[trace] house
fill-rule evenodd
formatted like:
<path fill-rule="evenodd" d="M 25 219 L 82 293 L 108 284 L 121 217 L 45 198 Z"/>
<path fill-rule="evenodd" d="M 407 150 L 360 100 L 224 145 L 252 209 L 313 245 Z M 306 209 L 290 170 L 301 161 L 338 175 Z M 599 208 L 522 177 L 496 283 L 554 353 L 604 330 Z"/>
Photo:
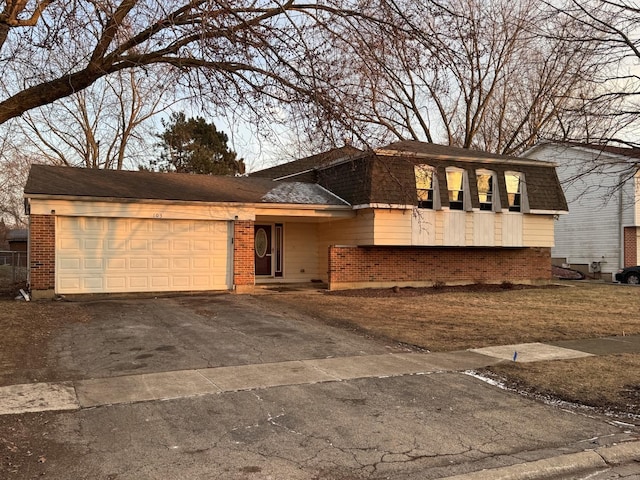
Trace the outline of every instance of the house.
<path fill-rule="evenodd" d="M 555 264 L 563 264 L 609 281 L 620 267 L 640 264 L 640 210 L 638 202 L 640 198 L 638 167 L 640 160 L 640 149 L 581 144 L 541 143 L 524 154 L 528 157 L 543 160 L 552 159 L 558 163 L 558 174 L 568 202 L 570 214 L 560 217 L 555 230 L 555 245 L 552 249 L 552 257 Z"/>
<path fill-rule="evenodd" d="M 9 251 L 20 252 L 27 252 L 28 234 L 27 229 L 14 229 L 8 231 L 7 236 L 7 240 L 9 247 Z"/>
<path fill-rule="evenodd" d="M 555 216 L 568 210 L 552 163 L 490 154 L 405 140 L 376 150 L 362 151 L 348 147 L 258 172 L 248 177 L 218 177 L 183 174 L 94 170 L 34 165 L 24 191 L 29 215 L 30 287 L 35 297 L 62 294 L 229 290 L 248 292 L 257 284 L 321 281 L 331 289 L 493 282 L 545 282 L 551 280 L 550 253 L 553 242 Z"/>

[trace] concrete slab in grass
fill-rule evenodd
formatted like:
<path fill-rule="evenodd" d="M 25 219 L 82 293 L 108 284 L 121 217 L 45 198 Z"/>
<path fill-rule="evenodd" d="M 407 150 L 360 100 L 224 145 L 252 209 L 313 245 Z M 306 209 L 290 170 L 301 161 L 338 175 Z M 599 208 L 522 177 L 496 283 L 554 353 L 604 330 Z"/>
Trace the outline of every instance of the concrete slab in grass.
<path fill-rule="evenodd" d="M 372 355 L 309 360 L 303 360 L 304 363 L 343 380 L 358 378 L 393 376 L 420 373 L 424 372 L 424 367 L 406 358 L 400 354 L 387 354 L 385 355 Z"/>
<path fill-rule="evenodd" d="M 502 362 L 502 359 L 469 351 L 457 351 L 455 352 L 440 352 L 425 354 L 417 354 L 413 353 L 405 354 L 395 354 L 394 356 L 401 357 L 420 365 L 425 373 L 429 372 L 446 371 L 460 371 L 472 369 L 482 368 Z"/>
<path fill-rule="evenodd" d="M 525 363 L 529 362 L 578 358 L 592 356 L 592 354 L 575 350 L 539 343 L 526 343 L 521 344 L 487 347 L 470 350 L 473 352 L 482 354 L 505 360 L 513 360 L 517 351 L 516 361 Z"/>
<path fill-rule="evenodd" d="M 235 391 L 278 386 L 315 383 L 340 380 L 335 377 L 301 361 L 285 362 L 225 367 L 198 370 L 197 371 L 224 391 Z"/>
<path fill-rule="evenodd" d="M 63 382 L 61 383 L 42 383 L 13 385 L 0 388 L 0 415 L 25 413 L 30 412 L 71 410 L 76 410 L 80 408 L 75 392 L 74 388 L 71 382 Z"/>
<path fill-rule="evenodd" d="M 197 372 L 188 370 L 121 377 L 114 377 L 79 381 L 76 385 L 76 389 L 80 405 L 84 407 L 155 400 L 162 400 L 186 397 L 211 393 L 219 393 L 220 389 Z"/>

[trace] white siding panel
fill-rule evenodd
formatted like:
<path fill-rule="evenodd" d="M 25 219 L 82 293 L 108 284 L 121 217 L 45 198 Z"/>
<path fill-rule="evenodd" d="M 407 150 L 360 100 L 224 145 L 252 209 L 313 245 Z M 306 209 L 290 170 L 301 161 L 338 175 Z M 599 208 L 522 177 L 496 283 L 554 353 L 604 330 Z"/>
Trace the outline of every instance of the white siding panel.
<path fill-rule="evenodd" d="M 496 228 L 495 226 L 496 214 L 492 212 L 473 212 L 473 246 L 495 246 L 495 232 Z"/>
<path fill-rule="evenodd" d="M 166 220 L 63 217 L 57 217 L 56 254 L 56 292 L 61 293 L 97 293 L 163 291 L 212 290 L 229 288 L 227 267 L 229 255 L 227 222 L 221 221 Z"/>
<path fill-rule="evenodd" d="M 528 157 L 537 159 L 553 161 L 558 164 L 557 172 L 568 203 L 569 214 L 559 216 L 559 221 L 555 222 L 555 245 L 552 249 L 552 257 L 565 259 L 570 264 L 589 264 L 594 261 L 601 262 L 602 273 L 613 273 L 622 265 L 621 227 L 637 224 L 637 214 L 635 185 L 633 180 L 627 181 L 618 192 L 615 187 L 620 182 L 620 173 L 625 167 L 625 162 L 619 157 L 581 148 L 575 148 L 558 145 L 544 145 L 534 150 Z"/>
<path fill-rule="evenodd" d="M 502 247 L 518 247 L 523 246 L 523 214 L 517 213 L 504 213 L 501 215 L 502 219 Z"/>
<path fill-rule="evenodd" d="M 464 246 L 466 239 L 466 213 L 463 211 L 451 211 L 443 211 L 443 224 L 444 246 Z"/>
<path fill-rule="evenodd" d="M 416 246 L 429 245 L 434 245 L 436 241 L 436 211 L 429 209 L 419 209 L 415 208 L 412 215 L 411 234 L 411 244 Z"/>

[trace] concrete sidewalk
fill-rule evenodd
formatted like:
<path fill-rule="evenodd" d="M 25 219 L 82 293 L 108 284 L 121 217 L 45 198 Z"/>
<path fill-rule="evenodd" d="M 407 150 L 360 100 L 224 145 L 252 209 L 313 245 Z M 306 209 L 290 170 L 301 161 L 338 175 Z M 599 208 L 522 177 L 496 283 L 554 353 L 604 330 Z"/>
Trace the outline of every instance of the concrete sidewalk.
<path fill-rule="evenodd" d="M 322 383 L 374 377 L 385 377 L 478 369 L 504 361 L 530 362 L 577 358 L 595 355 L 640 352 L 640 335 L 562 342 L 552 344 L 534 343 L 500 346 L 453 352 L 368 355 L 293 361 L 190 370 L 185 370 L 55 383 L 43 383 L 14 385 L 0 388 L 0 415 L 42 411 L 71 410 L 109 405 L 182 398 L 208 394 L 268 388 L 277 386 Z"/>
<path fill-rule="evenodd" d="M 139 404 L 144 402 L 221 394 L 274 387 L 320 384 L 334 385 L 351 380 L 419 375 L 472 370 L 507 361 L 530 362 L 557 360 L 622 353 L 640 352 L 640 336 L 628 336 L 553 343 L 531 343 L 490 347 L 464 351 L 432 353 L 394 353 L 350 356 L 174 371 L 53 383 L 14 385 L 0 388 L 0 414 L 16 414 L 49 410 L 58 411 L 81 411 L 66 420 L 73 422 L 74 418 L 88 415 L 107 416 L 109 427 L 113 431 L 112 421 L 124 413 L 114 405 L 134 404 L 131 409 L 156 406 L 160 409 L 162 404 Z M 590 442 L 583 451 L 561 449 L 545 452 L 544 456 L 531 457 L 525 452 L 515 464 L 496 468 L 489 468 L 447 478 L 451 480 L 536 480 L 557 478 L 586 479 L 640 478 L 640 444 L 632 434 L 625 432 L 617 440 L 605 445 Z M 112 404 L 114 408 L 94 409 Z M 424 389 L 421 381 L 417 389 Z M 298 431 L 294 423 L 291 431 Z M 270 410 L 267 418 L 273 419 Z M 253 427 L 254 420 L 248 420 Z"/>

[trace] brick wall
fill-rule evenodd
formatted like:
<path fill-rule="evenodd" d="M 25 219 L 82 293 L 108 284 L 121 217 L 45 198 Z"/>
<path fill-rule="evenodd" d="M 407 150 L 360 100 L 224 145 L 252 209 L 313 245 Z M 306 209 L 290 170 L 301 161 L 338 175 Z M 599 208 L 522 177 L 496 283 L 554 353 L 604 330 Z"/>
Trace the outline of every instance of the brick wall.
<path fill-rule="evenodd" d="M 330 288 L 352 288 L 364 286 L 368 283 L 372 286 L 411 285 L 430 285 L 437 282 L 451 283 L 496 283 L 507 281 L 515 283 L 542 282 L 551 280 L 551 261 L 549 248 L 442 248 L 390 247 L 345 247 L 329 246 L 329 280 Z"/>
<path fill-rule="evenodd" d="M 236 221 L 234 224 L 234 250 L 233 281 L 237 291 L 247 290 L 247 287 L 253 287 L 255 283 L 255 275 L 254 238 L 254 221 Z"/>
<path fill-rule="evenodd" d="M 634 266 L 638 264 L 637 252 L 637 227 L 624 227 L 624 266 Z"/>
<path fill-rule="evenodd" d="M 30 272 L 30 284 L 31 290 L 53 290 L 55 287 L 55 217 L 51 215 L 31 215 L 29 221 L 29 232 L 30 240 L 29 244 Z"/>

